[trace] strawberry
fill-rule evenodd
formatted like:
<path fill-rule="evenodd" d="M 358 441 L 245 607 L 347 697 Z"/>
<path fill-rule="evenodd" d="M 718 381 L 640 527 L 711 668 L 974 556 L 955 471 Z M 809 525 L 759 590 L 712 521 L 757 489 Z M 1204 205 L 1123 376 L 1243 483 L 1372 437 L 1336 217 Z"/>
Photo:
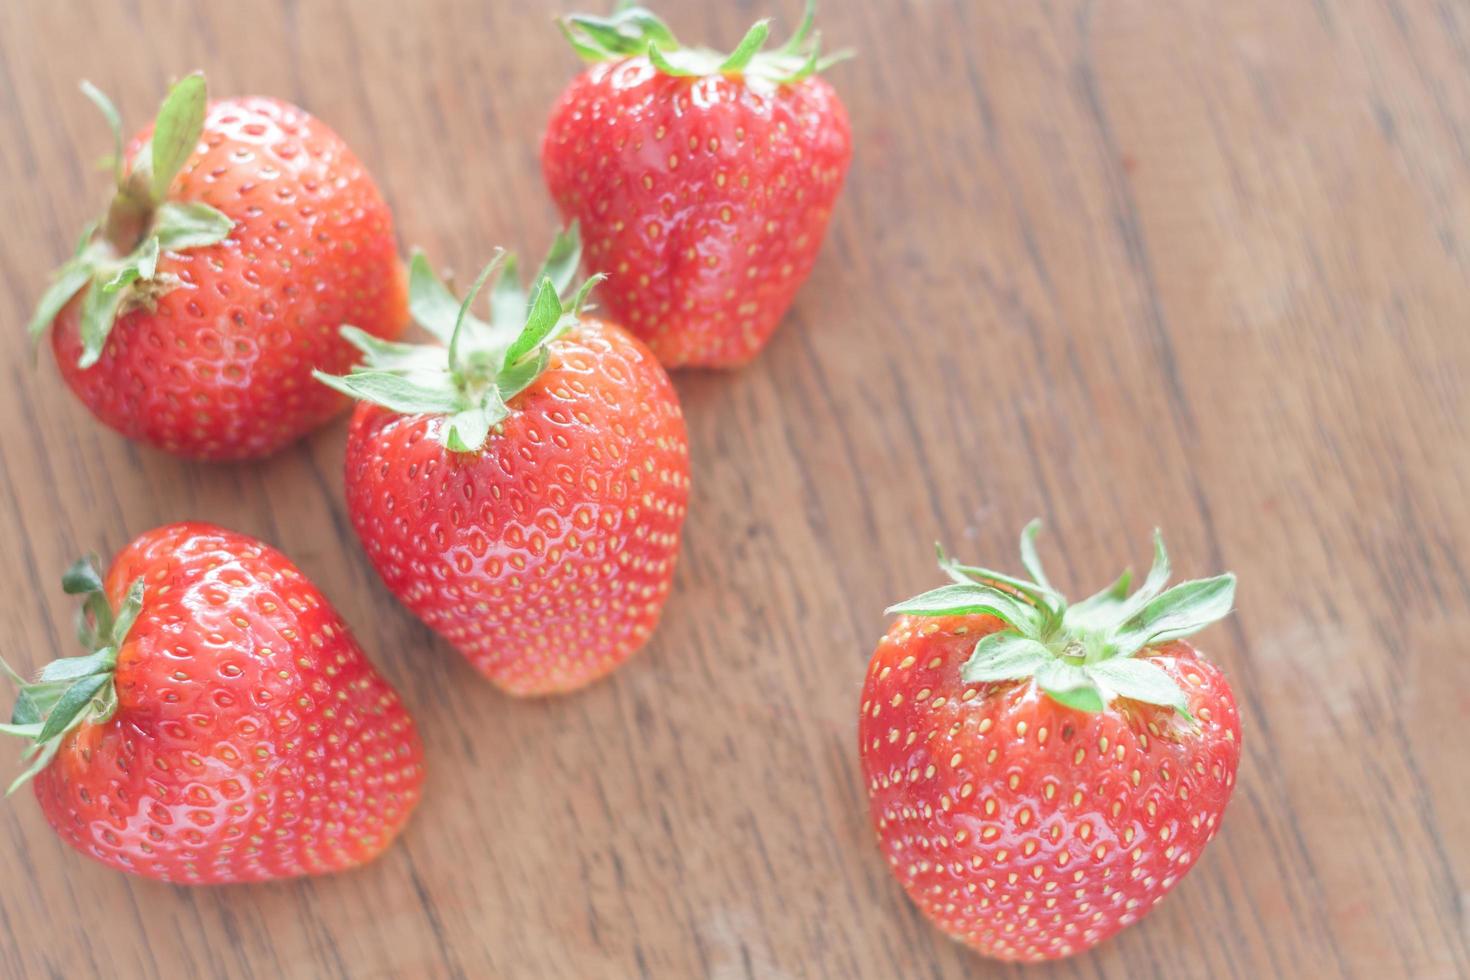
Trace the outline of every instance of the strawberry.
<path fill-rule="evenodd" d="M 346 492 L 350 516 L 372 563 L 395 596 L 499 686 L 517 696 L 557 693 L 583 686 L 613 669 L 647 641 L 669 593 L 689 491 L 688 449 L 681 411 L 669 377 L 643 344 L 614 324 L 584 315 L 583 305 L 596 277 L 563 301 L 581 259 L 576 227 L 556 240 L 529 299 L 516 276 L 514 256 L 497 255 L 461 305 L 435 277 L 421 254 L 410 265 L 412 314 L 444 344 L 421 346 L 383 342 L 348 328 L 343 333 L 363 350 L 367 362 L 347 377 L 319 377 L 363 401 L 351 421 L 346 458 Z M 505 267 L 492 295 L 491 323 L 470 314 L 474 297 L 501 262 Z"/>
<path fill-rule="evenodd" d="M 1236 701 L 1222 672 L 1181 639 L 1229 614 L 1236 584 L 1231 574 L 1165 589 L 1170 563 L 1157 535 L 1155 564 L 1142 587 L 1130 597 L 1128 573 L 1106 591 L 1071 606 L 1050 586 L 1035 555 L 1035 523 L 1022 536 L 1022 556 L 1030 581 L 955 563 L 941 554 L 941 567 L 954 582 L 891 608 L 901 614 L 871 658 L 860 710 L 859 745 L 873 823 L 891 869 L 917 906 L 947 934 L 990 957 L 1028 962 L 1060 958 L 1088 949 L 1147 913 L 1186 873 L 1215 834 L 1235 780 L 1241 745 Z"/>
<path fill-rule="evenodd" d="M 142 534 L 118 555 L 104 581 L 91 561 L 79 562 L 63 579 L 65 591 L 86 597 L 78 632 L 87 653 L 47 664 L 34 683 L 23 683 L 7 733 L 27 738 L 29 767 L 10 790 L 33 778 L 37 798 L 50 825 L 74 848 L 112 867 L 174 883 L 217 884 L 329 873 L 371 861 L 392 842 L 418 801 L 423 772 L 417 729 L 392 688 L 378 675 L 330 604 L 285 556 L 248 536 L 199 523 L 180 523 Z"/>
<path fill-rule="evenodd" d="M 338 136 L 301 109 L 269 98 L 243 98 L 207 103 L 204 77 L 194 74 L 172 86 L 153 125 L 123 147 L 118 113 L 100 92 L 83 84 L 113 126 L 116 148 L 113 167 L 117 190 L 103 220 L 88 228 L 74 257 L 60 268 L 29 324 L 33 338 L 52 328 L 52 347 L 64 380 L 98 419 L 126 436 L 186 457 L 223 461 L 267 457 L 321 424 L 342 408 L 342 398 L 310 380 L 311 369 L 345 370 L 354 354 L 336 331 L 346 321 L 378 336 L 395 337 L 406 324 L 404 287 L 390 212 L 367 171 Z"/>
<path fill-rule="evenodd" d="M 543 142 L 543 168 L 548 187 L 564 217 L 582 222 L 591 262 L 614 277 L 602 296 L 613 316 L 646 341 L 665 366 L 734 367 L 750 361 L 768 341 L 813 267 L 851 158 L 848 116 L 836 93 L 818 74 L 847 54 L 822 57 L 811 2 L 797 34 L 782 48 L 764 52 L 770 22 L 758 22 L 731 55 L 680 46 L 665 24 L 644 8 L 630 7 L 605 18 L 577 14 L 560 22 L 576 53 L 595 64 L 570 83 L 553 111 Z"/>

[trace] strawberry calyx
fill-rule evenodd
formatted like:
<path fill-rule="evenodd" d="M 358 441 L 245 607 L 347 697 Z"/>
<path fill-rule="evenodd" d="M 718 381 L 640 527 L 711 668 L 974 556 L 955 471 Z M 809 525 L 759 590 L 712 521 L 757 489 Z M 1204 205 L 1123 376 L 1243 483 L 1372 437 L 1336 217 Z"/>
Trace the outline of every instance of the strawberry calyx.
<path fill-rule="evenodd" d="M 52 661 L 41 670 L 35 681 L 26 681 L 0 659 L 0 667 L 20 689 L 8 724 L 0 724 L 0 732 L 25 739 L 29 743 L 22 754 L 23 772 L 8 786 L 8 796 L 50 764 L 66 735 L 84 723 L 103 724 L 117 711 L 118 699 L 113 681 L 118 653 L 142 609 L 145 583 L 141 577 L 132 582 L 121 606 L 114 612 L 105 594 L 99 568 L 94 558 L 85 558 L 73 565 L 62 577 L 64 592 L 85 597 L 77 619 L 77 638 L 88 653 Z"/>
<path fill-rule="evenodd" d="M 1171 567 L 1161 534 L 1156 530 L 1154 563 L 1143 584 L 1130 595 L 1131 572 L 1125 571 L 1111 586 L 1084 600 L 1071 605 L 1048 581 L 1034 546 L 1041 524 L 1035 520 L 1021 532 L 1021 561 L 1030 579 L 957 563 L 939 549 L 939 566 L 953 582 L 890 607 L 887 613 L 920 616 L 990 615 L 1002 620 L 1008 628 L 984 636 L 960 671 L 966 684 L 1034 680 L 1040 689 L 1059 704 L 1096 714 L 1118 697 L 1171 708 L 1192 724 L 1184 692 L 1167 671 L 1140 655 L 1161 644 L 1190 635 L 1224 618 L 1233 608 L 1236 580 L 1233 574 L 1186 582 L 1165 590 Z"/>
<path fill-rule="evenodd" d="M 234 224 L 224 213 L 202 202 L 168 200 L 170 186 L 199 143 L 207 109 L 207 91 L 203 74 L 193 73 L 172 85 L 159 109 L 149 144 L 135 156 L 131 169 L 125 169 L 121 120 L 115 106 L 101 91 L 84 80 L 82 90 L 104 115 L 113 133 L 114 150 L 106 160 L 117 188 L 103 220 L 87 226 L 72 257 L 53 274 L 52 282 L 39 301 L 27 328 L 33 340 L 38 340 L 71 298 L 82 292 L 79 329 L 83 348 L 77 365 L 85 370 L 98 362 L 116 318 L 138 308 L 153 309 L 160 297 L 180 285 L 178 278 L 158 269 L 160 255 L 216 244 L 229 236 Z"/>
<path fill-rule="evenodd" d="M 623 6 L 608 17 L 576 14 L 557 19 L 563 34 L 581 58 L 592 63 L 644 56 L 662 73 L 678 77 L 735 76 L 773 86 L 797 83 L 853 56 L 853 52 L 845 50 L 822 55 L 820 33 L 815 30 L 815 0 L 808 0 L 802 21 L 790 39 L 778 49 L 764 50 L 770 35 L 770 20 L 756 22 L 733 51 L 726 54 L 702 47 L 683 47 L 663 20 L 641 6 Z"/>
<path fill-rule="evenodd" d="M 591 291 L 605 276 L 595 275 L 571 290 L 583 254 L 578 227 L 575 223 L 557 236 L 528 293 L 518 276 L 516 256 L 499 249 L 462 301 L 456 300 L 449 288 L 436 276 L 422 252 L 415 252 L 410 263 L 409 308 L 414 320 L 441 342 L 433 345 L 384 341 L 350 325 L 341 327 L 341 335 L 363 353 L 365 359 L 343 377 L 314 372 L 316 379 L 347 395 L 402 414 L 434 414 L 449 418 L 439 437 L 448 450 L 462 454 L 481 450 L 492 429 L 512 413 L 511 400 L 531 385 L 547 368 L 550 357 L 549 344 L 576 324 Z M 500 274 L 490 294 L 491 319 L 485 322 L 470 311 L 476 297 L 497 270 Z"/>

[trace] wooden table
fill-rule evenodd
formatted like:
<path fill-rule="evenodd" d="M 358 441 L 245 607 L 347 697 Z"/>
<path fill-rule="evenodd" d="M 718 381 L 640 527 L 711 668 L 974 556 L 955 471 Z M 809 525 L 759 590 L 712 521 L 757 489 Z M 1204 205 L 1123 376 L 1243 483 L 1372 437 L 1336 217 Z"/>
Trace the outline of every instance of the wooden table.
<path fill-rule="evenodd" d="M 873 845 L 854 749 L 859 684 L 888 602 L 936 583 L 930 543 L 1011 568 L 1016 530 L 1040 513 L 1055 574 L 1079 593 L 1148 558 L 1151 527 L 1164 528 L 1182 573 L 1239 572 L 1239 614 L 1201 639 L 1233 679 L 1244 713 L 1246 757 L 1222 834 L 1178 890 L 1139 927 L 1053 972 L 1059 977 L 1464 976 L 1470 968 L 1470 794 L 1470 451 L 1470 7 L 1448 0 L 1418 2 L 827 0 L 826 37 L 864 55 L 831 73 L 852 113 L 858 156 L 818 269 L 769 351 L 748 371 L 680 376 L 696 478 L 676 589 L 651 648 L 608 681 L 574 698 L 521 704 L 501 696 L 390 599 L 350 534 L 341 496 L 342 422 L 260 467 L 193 466 L 129 444 L 97 425 L 61 384 L 49 354 L 33 369 L 21 328 L 47 274 L 103 199 L 105 127 L 75 88 L 84 75 L 112 93 L 134 125 L 148 118 L 170 75 L 202 65 L 216 92 L 279 94 L 329 120 L 369 162 L 394 204 L 402 238 L 461 270 L 476 267 L 497 244 L 544 248 L 554 219 L 538 171 L 540 126 L 576 63 L 538 3 L 282 1 L 241 4 L 10 0 L 0 6 L 0 260 L 7 325 L 0 337 L 0 621 L 5 655 L 29 668 L 73 649 L 59 572 L 79 552 L 112 552 L 141 530 L 183 517 L 211 520 L 281 545 L 331 597 L 422 722 L 431 770 L 426 799 L 404 837 L 375 867 L 327 879 L 205 891 L 133 880 L 75 855 L 53 836 L 28 793 L 0 808 L 0 975 L 81 976 L 951 977 L 1007 974 L 947 941 L 912 910 Z M 732 43 L 766 3 L 713 4 L 665 3 L 680 34 Z"/>

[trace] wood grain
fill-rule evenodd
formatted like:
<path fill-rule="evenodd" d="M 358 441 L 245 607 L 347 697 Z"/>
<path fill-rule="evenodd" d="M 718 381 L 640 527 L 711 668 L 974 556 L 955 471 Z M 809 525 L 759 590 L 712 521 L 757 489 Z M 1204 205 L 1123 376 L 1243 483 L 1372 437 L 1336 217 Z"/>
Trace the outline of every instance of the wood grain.
<path fill-rule="evenodd" d="M 858 157 L 817 272 L 767 354 L 746 372 L 680 376 L 697 474 L 677 588 L 652 647 L 608 682 L 567 700 L 520 704 L 500 696 L 389 599 L 351 536 L 341 498 L 342 423 L 260 467 L 191 466 L 126 443 L 97 425 L 64 389 L 48 356 L 33 368 L 21 328 L 47 274 L 102 202 L 104 178 L 89 168 L 108 138 L 75 84 L 88 76 L 141 123 L 174 73 L 203 66 L 215 91 L 286 96 L 330 122 L 367 160 L 394 203 L 402 239 L 467 270 L 500 244 L 540 250 L 554 220 L 538 174 L 544 114 L 576 66 L 539 3 L 292 0 L 224 4 L 13 0 L 0 4 L 0 310 L 0 545 L 0 616 L 6 656 L 28 668 L 69 650 L 69 603 L 54 584 L 69 559 L 177 518 L 209 519 L 282 545 L 335 602 L 422 721 L 431 768 L 426 800 L 401 843 L 372 868 L 330 879 L 197 891 L 132 880 L 69 852 L 22 794 L 0 811 L 0 976 L 907 977 L 1022 975 L 975 959 L 922 922 L 885 871 L 869 832 L 853 743 L 860 681 L 888 602 L 933 584 L 932 539 L 971 559 L 1009 565 L 1019 525 L 1040 513 L 1057 577 L 1080 591 L 1147 559 L 1149 529 L 1163 527 L 1183 573 L 1239 572 L 1239 615 L 1202 638 L 1242 698 L 1247 752 L 1222 835 L 1158 912 L 1094 953 L 1027 977 L 1453 977 L 1470 975 L 1470 780 L 1462 743 L 1470 712 L 1470 403 L 1470 8 L 1455 0 L 977 3 L 965 0 L 827 0 L 825 36 L 864 55 L 832 73 L 852 113 Z M 769 5 L 667 3 L 679 34 L 730 42 Z"/>

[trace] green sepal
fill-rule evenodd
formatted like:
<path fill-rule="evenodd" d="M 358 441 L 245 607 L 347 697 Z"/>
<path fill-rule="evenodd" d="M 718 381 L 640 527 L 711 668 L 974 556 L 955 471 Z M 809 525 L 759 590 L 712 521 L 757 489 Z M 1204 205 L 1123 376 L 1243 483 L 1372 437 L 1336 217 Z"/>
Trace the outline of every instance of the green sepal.
<path fill-rule="evenodd" d="M 451 334 L 448 349 L 448 356 L 451 372 L 458 374 L 464 369 L 465 360 L 461 353 L 462 349 L 473 347 L 474 338 L 466 335 L 475 333 L 480 322 L 470 315 L 470 310 L 474 301 L 487 282 L 504 260 L 504 250 L 497 249 L 496 254 L 480 273 L 457 310 L 454 328 Z"/>
<path fill-rule="evenodd" d="M 436 275 L 422 251 L 415 250 L 410 260 L 409 311 L 414 321 L 446 345 L 450 343 L 459 320 L 460 303 Z"/>
<path fill-rule="evenodd" d="M 956 583 L 976 582 L 1019 593 L 1047 615 L 1057 616 L 1065 605 L 1065 599 L 1052 588 L 990 569 L 964 565 L 950 558 L 941 545 L 935 543 L 940 569 Z"/>
<path fill-rule="evenodd" d="M 509 410 L 499 396 L 498 391 L 488 396 L 485 403 L 450 416 L 446 438 L 446 445 L 452 452 L 465 453 L 474 452 L 484 445 L 491 428 L 508 416 Z"/>
<path fill-rule="evenodd" d="M 38 302 L 27 329 L 33 341 L 38 340 L 60 312 L 76 293 L 92 280 L 93 271 L 89 264 L 74 258 L 63 265 L 56 271 L 50 284 Z"/>
<path fill-rule="evenodd" d="M 556 327 L 562 315 L 563 307 L 554 284 L 549 277 L 540 280 L 530 306 L 524 328 L 504 354 L 502 368 L 514 366 L 529 353 L 540 346 Z"/>
<path fill-rule="evenodd" d="M 101 109 L 114 138 L 113 168 L 117 189 L 105 220 L 88 226 L 72 258 L 62 265 L 39 300 L 26 329 L 37 340 L 71 299 L 81 293 L 78 329 L 83 348 L 77 364 L 85 370 L 98 362 L 117 317 L 137 307 L 153 308 L 159 298 L 181 283 L 176 277 L 158 270 L 162 254 L 206 247 L 225 240 L 233 229 L 233 222 L 222 212 L 204 203 L 167 201 L 168 189 L 199 143 L 208 102 L 203 76 L 196 72 L 173 85 L 160 108 L 149 147 L 135 158 L 133 173 L 123 175 L 121 122 L 114 105 L 95 86 L 83 81 L 81 91 Z"/>
<path fill-rule="evenodd" d="M 347 325 L 341 335 L 363 353 L 363 361 L 342 377 L 315 372 L 315 378 L 343 393 L 402 414 L 426 414 L 446 417 L 439 429 L 441 443 L 453 453 L 480 452 L 498 424 L 512 413 L 511 400 L 529 388 L 551 364 L 549 345 L 576 323 L 591 290 L 602 277 L 592 276 L 567 298 L 581 255 L 580 234 L 575 223 L 556 237 L 538 273 L 534 295 L 528 302 L 524 288 L 514 277 L 518 266 L 515 256 L 500 251 L 480 274 L 465 298 L 459 301 L 437 277 L 422 253 L 415 252 L 410 263 L 410 310 L 416 320 L 441 342 L 427 345 L 383 341 Z M 498 272 L 500 277 L 490 291 L 491 321 L 481 320 L 471 312 L 477 296 Z"/>
<path fill-rule="evenodd" d="M 1191 717 L 1184 691 L 1174 679 L 1158 665 L 1148 660 L 1132 657 L 1119 657 L 1089 665 L 1087 669 L 1089 676 L 1114 696 L 1172 708 L 1187 719 Z"/>
<path fill-rule="evenodd" d="M 170 88 L 157 114 L 150 149 L 150 192 L 153 203 L 161 203 L 166 197 L 172 181 L 195 150 L 202 134 L 207 108 L 207 88 L 203 74 L 196 72 L 181 79 Z"/>
<path fill-rule="evenodd" d="M 734 50 L 718 67 L 721 74 L 738 74 L 744 71 L 758 52 L 763 48 L 770 35 L 770 21 L 764 18 L 754 24 Z"/>
<path fill-rule="evenodd" d="M 90 654 L 54 660 L 44 666 L 38 676 L 38 681 L 46 683 L 54 683 L 73 680 L 77 678 L 109 671 L 116 665 L 116 651 L 111 645 L 99 649 Z"/>
<path fill-rule="evenodd" d="M 120 286 L 109 287 L 108 283 L 117 281 L 115 277 L 104 280 L 101 276 L 94 276 L 91 285 L 84 294 L 79 317 L 79 333 L 82 344 L 82 352 L 77 365 L 84 369 L 92 367 L 100 358 L 125 294 Z"/>
<path fill-rule="evenodd" d="M 535 356 L 522 358 L 518 363 L 502 368 L 496 386 L 502 401 L 507 402 L 530 386 L 549 367 L 550 353 L 544 346 L 535 352 Z"/>
<path fill-rule="evenodd" d="M 216 244 L 227 239 L 233 228 L 233 221 L 222 212 L 207 204 L 195 201 L 187 202 L 166 201 L 160 204 L 155 213 L 152 235 L 159 250 L 177 252 Z"/>
<path fill-rule="evenodd" d="M 1035 543 L 1042 525 L 1040 519 L 1035 519 L 1022 530 L 1020 541 L 1021 564 L 1037 586 L 1050 592 L 1056 594 L 1044 572 L 1037 552 Z"/>
<path fill-rule="evenodd" d="M 122 178 L 124 138 L 120 113 L 109 97 L 88 80 L 81 80 L 80 87 L 82 92 L 102 114 L 108 125 L 113 139 L 113 151 L 106 161 L 116 183 Z"/>
<path fill-rule="evenodd" d="M 406 377 L 392 370 L 368 370 L 354 372 L 346 376 L 332 376 L 316 370 L 312 375 L 318 380 L 357 400 L 367 401 L 401 414 L 446 414 L 461 411 L 463 403 L 459 393 L 447 377 L 440 383 L 426 383 Z"/>
<path fill-rule="evenodd" d="M 986 615 L 995 616 L 1013 627 L 1032 633 L 1039 631 L 1044 618 L 1041 611 L 1023 599 L 979 583 L 957 583 L 938 588 L 888 608 L 887 613 L 925 616 Z"/>
<path fill-rule="evenodd" d="M 961 668 L 961 676 L 966 683 L 982 683 L 1017 680 L 1032 676 L 1042 667 L 1055 659 L 1046 646 L 1032 639 L 1010 632 L 1000 632 L 986 635 L 978 642 L 972 655 Z"/>
<path fill-rule="evenodd" d="M 966 684 L 1034 679 L 1039 689 L 1057 702 L 1080 711 L 1099 712 L 1116 697 L 1169 707 L 1192 723 L 1183 689 L 1163 668 L 1145 656 L 1160 645 L 1192 634 L 1230 614 L 1237 580 L 1230 574 L 1185 583 L 1165 590 L 1171 566 L 1160 534 L 1155 531 L 1155 557 L 1149 574 L 1136 592 L 1127 594 L 1133 577 L 1126 571 L 1106 589 L 1071 607 L 1047 579 L 1035 546 L 1041 523 L 1034 521 L 1023 530 L 1020 543 L 1021 559 L 1030 579 L 958 563 L 936 548 L 940 567 L 951 583 L 892 606 L 887 612 L 918 616 L 990 615 L 1001 619 L 1008 628 L 983 636 L 960 671 Z"/>
<path fill-rule="evenodd" d="M 1113 584 L 1086 599 L 1067 607 L 1066 620 L 1068 624 L 1081 628 L 1090 628 L 1116 621 L 1121 607 L 1126 598 L 1132 579 L 1132 571 L 1126 569 Z"/>
<path fill-rule="evenodd" d="M 1037 684 L 1048 696 L 1059 703 L 1076 710 L 1092 713 L 1101 712 L 1105 706 L 1103 695 L 1087 669 L 1049 655 L 1047 662 L 1037 669 L 1034 676 Z"/>
<path fill-rule="evenodd" d="M 25 681 L 2 662 L 4 671 L 19 687 L 9 724 L 0 725 L 0 733 L 22 738 L 28 743 L 22 754 L 23 772 L 7 789 L 10 794 L 42 770 L 51 761 L 65 736 L 83 724 L 102 724 L 111 719 L 119 706 L 114 680 L 119 649 L 126 640 L 143 609 L 145 586 L 142 578 L 132 581 L 120 607 L 114 612 L 106 601 L 103 583 L 94 559 L 84 559 L 67 570 L 63 577 L 63 591 L 84 597 L 81 637 L 90 642 L 87 654 L 54 660 L 41 669 L 35 681 Z"/>
<path fill-rule="evenodd" d="M 532 282 L 539 283 L 544 279 L 550 279 L 554 288 L 554 295 L 563 297 L 574 282 L 582 260 L 582 247 L 579 222 L 573 221 L 570 225 L 558 232 L 549 248 L 541 266 L 532 278 Z M 505 274 L 513 272 L 513 268 Z"/>
<path fill-rule="evenodd" d="M 808 0 L 800 23 L 791 38 L 776 49 L 765 50 L 770 34 L 770 21 L 763 20 L 753 25 L 733 51 L 725 55 L 704 47 L 683 47 L 663 21 L 642 6 L 626 6 L 606 17 L 578 14 L 558 19 L 558 26 L 579 57 L 591 63 L 645 56 L 659 72 L 678 77 L 723 75 L 738 76 L 766 85 L 794 84 L 852 56 L 850 50 L 822 56 L 820 34 L 814 30 L 816 0 Z"/>
<path fill-rule="evenodd" d="M 1225 617 L 1233 608 L 1236 580 L 1234 575 L 1229 573 L 1217 577 L 1183 583 L 1170 589 L 1151 601 L 1135 616 L 1124 625 L 1116 640 L 1120 654 L 1126 655 L 1142 647 L 1160 644 L 1191 635 Z"/>
<path fill-rule="evenodd" d="M 523 322 L 528 311 L 529 297 L 519 275 L 517 257 L 512 254 L 506 256 L 502 264 L 501 272 L 491 292 L 491 323 L 504 324 L 516 322 Z"/>

